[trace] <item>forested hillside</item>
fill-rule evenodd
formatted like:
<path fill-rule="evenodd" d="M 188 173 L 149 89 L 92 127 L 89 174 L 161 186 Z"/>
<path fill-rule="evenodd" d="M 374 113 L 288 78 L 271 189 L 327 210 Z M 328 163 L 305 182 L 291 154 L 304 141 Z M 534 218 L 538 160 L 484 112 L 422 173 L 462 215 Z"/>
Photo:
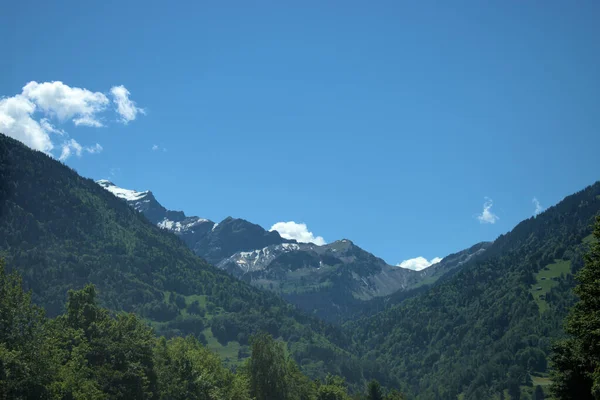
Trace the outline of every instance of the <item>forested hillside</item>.
<path fill-rule="evenodd" d="M 322 380 L 312 381 L 301 373 L 297 365 L 286 353 L 284 344 L 265 334 L 253 337 L 250 358 L 235 371 L 226 368 L 217 355 L 209 351 L 195 337 L 156 338 L 153 331 L 134 314 L 119 313 L 115 316 L 97 303 L 95 286 L 89 285 L 78 291 L 69 291 L 65 313 L 51 320 L 44 318 L 43 310 L 31 303 L 30 295 L 22 290 L 20 278 L 17 273 L 5 274 L 4 262 L 0 259 L 0 399 L 70 399 L 93 400 L 109 399 L 230 400 L 349 400 L 348 389 L 342 377 L 329 375 Z M 372 380 L 366 388 L 367 400 L 384 399 L 384 393 L 378 382 Z M 399 400 L 403 398 L 397 391 L 389 391 L 384 400 Z M 353 398 L 363 398 L 359 391 Z"/>
<path fill-rule="evenodd" d="M 229 367 L 240 367 L 250 354 L 250 337 L 263 331 L 282 341 L 303 372 L 311 378 L 325 378 L 328 373 L 344 376 L 353 390 L 363 390 L 366 381 L 375 378 L 388 387 L 402 387 L 409 397 L 428 399 L 474 399 L 529 396 L 537 385 L 548 385 L 550 342 L 562 336 L 562 320 L 575 300 L 573 274 L 583 267 L 583 255 L 594 241 L 590 226 L 600 211 L 600 182 L 568 197 L 536 217 L 524 221 L 492 243 L 484 243 L 448 258 L 446 267 L 441 264 L 430 271 L 431 286 L 423 285 L 407 295 L 395 294 L 371 311 L 384 310 L 337 328 L 306 315 L 274 294 L 258 290 L 200 259 L 173 233 L 159 228 L 135 210 L 91 180 L 81 177 L 68 167 L 5 136 L 0 136 L 0 251 L 11 269 L 22 275 L 24 288 L 32 291 L 33 300 L 53 317 L 64 314 L 67 290 L 84 288 L 89 282 L 96 286 L 100 304 L 112 312 L 129 311 L 141 316 L 140 333 L 150 325 L 156 333 L 170 338 L 192 334 L 197 342 L 172 341 L 163 348 L 162 358 L 171 353 L 202 354 L 200 343 L 219 351 Z M 0 350 L 6 362 L 16 364 L 20 355 L 4 345 Z M 111 323 L 138 326 L 131 316 Z M 45 326 L 51 327 L 68 317 L 68 313 Z M 145 386 L 141 389 L 151 392 L 158 387 Z"/>
<path fill-rule="evenodd" d="M 515 398 L 532 391 L 534 383 L 546 382 L 551 341 L 562 335 L 562 320 L 574 300 L 571 289 L 574 285 L 572 275 L 583 266 L 582 256 L 589 248 L 593 220 L 600 210 L 600 182 L 568 197 L 536 217 L 523 221 L 509 233 L 498 238 L 481 259 L 469 264 L 430 289 L 371 317 L 346 324 L 347 332 L 353 334 L 354 341 L 368 359 L 381 361 L 391 365 L 392 373 L 409 387 L 412 394 L 424 399 L 449 399 L 461 395 L 466 399 L 502 398 L 506 393 Z"/>
<path fill-rule="evenodd" d="M 64 165 L 40 152 L 33 151 L 13 139 L 0 135 L 0 252 L 10 267 L 22 275 L 25 288 L 32 290 L 34 302 L 45 308 L 50 317 L 63 313 L 67 290 L 81 288 L 90 282 L 97 286 L 100 303 L 110 309 L 135 312 L 154 326 L 158 333 L 169 336 L 193 334 L 201 341 L 218 350 L 234 364 L 248 355 L 249 338 L 253 333 L 266 332 L 287 342 L 291 353 L 311 377 L 324 376 L 329 372 L 346 376 L 351 383 L 363 382 L 365 377 L 376 377 L 385 382 L 385 370 L 375 363 L 361 364 L 343 348 L 349 347 L 349 341 L 340 330 L 301 313 L 275 295 L 254 288 L 209 265 L 191 252 L 178 237 L 155 226 L 142 215 L 89 179 L 85 179 Z"/>

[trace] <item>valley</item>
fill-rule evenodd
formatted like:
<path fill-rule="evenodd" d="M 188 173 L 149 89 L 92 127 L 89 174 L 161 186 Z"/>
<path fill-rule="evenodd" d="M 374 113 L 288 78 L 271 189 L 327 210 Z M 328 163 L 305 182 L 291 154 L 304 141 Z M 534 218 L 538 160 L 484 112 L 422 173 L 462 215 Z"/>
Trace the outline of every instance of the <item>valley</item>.
<path fill-rule="evenodd" d="M 228 218 L 218 223 L 164 209 L 151 193 L 122 189 L 109 182 L 86 179 L 46 155 L 33 152 L 12 139 L 0 136 L 1 183 L 0 249 L 10 269 L 22 275 L 24 289 L 32 291 L 34 302 L 44 307 L 51 318 L 64 311 L 67 290 L 96 284 L 99 302 L 110 309 L 134 312 L 159 335 L 173 338 L 190 334 L 210 350 L 218 352 L 227 368 L 240 368 L 249 357 L 253 335 L 264 331 L 281 340 L 305 374 L 314 379 L 331 374 L 344 376 L 352 391 L 374 378 L 386 386 L 398 387 L 410 398 L 493 398 L 517 389 L 529 394 L 538 383 L 547 391 L 552 338 L 562 337 L 562 321 L 576 299 L 572 293 L 574 274 L 583 267 L 583 256 L 595 242 L 590 233 L 593 219 L 600 213 L 600 182 L 568 197 L 536 217 L 526 220 L 493 242 L 484 242 L 447 257 L 425 270 L 414 271 L 389 265 L 345 238 L 322 246 L 285 239 L 243 219 Z"/>

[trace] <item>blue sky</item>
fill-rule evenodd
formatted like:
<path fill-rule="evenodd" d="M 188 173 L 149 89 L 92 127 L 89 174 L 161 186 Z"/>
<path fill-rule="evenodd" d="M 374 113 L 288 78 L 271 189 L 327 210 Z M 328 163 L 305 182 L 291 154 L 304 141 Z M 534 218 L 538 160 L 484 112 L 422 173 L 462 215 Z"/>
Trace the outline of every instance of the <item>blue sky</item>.
<path fill-rule="evenodd" d="M 600 4 L 596 1 L 396 2 L 209 2 L 60 2 L 7 2 L 0 17 L 3 56 L 0 61 L 0 94 L 4 99 L 4 113 L 20 123 L 35 123 L 54 147 L 49 151 L 59 159 L 66 144 L 70 156 L 64 161 L 86 177 L 110 179 L 121 187 L 152 191 L 164 206 L 219 221 L 229 215 L 245 218 L 267 228 L 279 221 L 305 222 L 309 230 L 328 241 L 347 238 L 393 264 L 409 258 L 443 256 L 483 240 L 493 239 L 534 213 L 534 196 L 545 208 L 600 178 L 600 24 Z M 486 224 L 476 218 L 492 202 Z M 9 127 L 15 138 L 29 125 Z M 57 96 L 76 102 L 57 106 Z"/>

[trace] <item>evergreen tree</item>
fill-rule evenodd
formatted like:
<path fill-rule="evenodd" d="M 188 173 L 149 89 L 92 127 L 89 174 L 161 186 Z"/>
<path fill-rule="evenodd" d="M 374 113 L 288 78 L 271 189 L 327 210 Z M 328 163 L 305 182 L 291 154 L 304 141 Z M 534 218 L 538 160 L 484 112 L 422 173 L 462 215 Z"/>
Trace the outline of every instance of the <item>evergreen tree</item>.
<path fill-rule="evenodd" d="M 595 242 L 591 245 L 591 249 L 584 259 L 584 266 L 576 277 L 579 283 L 574 290 L 579 299 L 570 312 L 564 328 L 570 337 L 554 346 L 552 360 L 554 366 L 552 391 L 555 397 L 562 399 L 600 399 L 600 215 L 596 221 L 594 232 Z"/>
<path fill-rule="evenodd" d="M 539 385 L 537 385 L 534 392 L 533 396 L 533 400 L 543 400 L 545 399 L 545 395 L 541 386 Z"/>
<path fill-rule="evenodd" d="M 373 380 L 369 382 L 367 389 L 367 400 L 384 400 L 382 389 L 380 384 L 377 380 Z"/>

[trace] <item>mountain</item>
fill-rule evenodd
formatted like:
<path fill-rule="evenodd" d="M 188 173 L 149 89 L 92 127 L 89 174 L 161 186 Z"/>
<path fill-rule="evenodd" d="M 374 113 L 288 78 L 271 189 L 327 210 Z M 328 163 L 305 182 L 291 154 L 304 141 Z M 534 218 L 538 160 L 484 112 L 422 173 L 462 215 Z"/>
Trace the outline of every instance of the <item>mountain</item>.
<path fill-rule="evenodd" d="M 181 233 L 209 230 L 212 229 L 215 223 L 207 219 L 196 217 L 188 217 L 181 211 L 172 211 L 165 208 L 158 202 L 151 191 L 138 191 L 121 188 L 107 180 L 98 180 L 97 183 L 117 197 L 124 200 L 132 207 L 136 210 L 143 213 L 151 222 L 162 228 L 170 230 L 174 232 Z"/>
<path fill-rule="evenodd" d="M 420 277 L 422 280 L 418 282 L 418 285 L 430 284 L 436 281 L 443 276 L 447 276 L 448 273 L 461 267 L 467 263 L 475 260 L 483 256 L 485 252 L 494 242 L 480 242 L 467 249 L 449 255 L 445 257 L 439 262 L 434 264 L 427 268 L 420 271 Z"/>
<path fill-rule="evenodd" d="M 276 245 L 286 243 L 296 243 L 296 241 L 282 238 L 277 231 L 273 231 L 269 232 L 260 226 L 242 219 L 228 217 L 216 225 L 211 230 L 199 240 L 190 236 L 182 235 L 183 239 L 195 253 L 203 257 L 208 261 L 215 264 L 236 253 L 242 251 L 251 251 L 271 245 Z"/>
<path fill-rule="evenodd" d="M 440 262 L 419 272 L 390 265 L 383 260 L 362 249 L 349 240 L 345 239 L 321 246 L 284 239 L 276 231 L 270 232 L 259 226 L 242 219 L 228 217 L 219 223 L 204 218 L 186 216 L 184 212 L 168 210 L 157 201 L 151 191 L 139 191 L 121 188 L 106 180 L 98 180 L 98 184 L 143 214 L 153 223 L 178 235 L 196 254 L 229 273 L 257 287 L 275 292 L 302 309 L 328 321 L 338 323 L 385 307 L 391 298 L 403 299 L 423 291 L 445 274 L 463 265 L 472 258 L 478 258 L 490 244 L 482 243 L 461 252 L 447 256 Z"/>
<path fill-rule="evenodd" d="M 339 329 L 304 314 L 272 293 L 261 291 L 210 265 L 192 253 L 179 237 L 166 229 L 161 229 L 127 204 L 91 180 L 82 177 L 68 167 L 44 154 L 30 149 L 16 140 L 0 135 L 0 255 L 5 258 L 8 266 L 22 274 L 24 287 L 32 292 L 34 301 L 45 308 L 51 317 L 63 312 L 67 290 L 83 288 L 88 282 L 96 285 L 101 303 L 114 311 L 132 311 L 143 317 L 160 334 L 171 336 L 192 334 L 234 363 L 247 356 L 249 336 L 259 332 L 267 332 L 285 341 L 292 356 L 302 364 L 302 369 L 311 377 L 323 376 L 329 372 L 345 376 L 351 383 L 358 384 L 371 376 L 386 381 L 386 371 L 372 363 L 362 363 L 345 349 L 350 345 L 348 338 Z M 152 206 L 152 197 L 142 193 L 121 193 L 127 201 Z"/>
<path fill-rule="evenodd" d="M 462 268 L 469 264 L 481 259 L 486 255 L 486 251 L 494 242 L 481 242 L 466 249 L 449 255 L 445 257 L 439 262 L 434 264 L 429 267 L 419 271 L 411 277 L 410 284 L 402 290 L 398 290 L 389 295 L 381 297 L 375 297 L 367 302 L 361 302 L 348 310 L 347 314 L 342 314 L 336 322 L 352 320 L 373 315 L 386 309 L 392 307 L 405 300 L 416 296 L 429 290 L 431 287 L 449 279 Z"/>
<path fill-rule="evenodd" d="M 106 180 L 98 180 L 98 184 L 143 214 L 153 223 L 178 235 L 195 253 L 233 275 L 258 287 L 276 292 L 302 309 L 328 321 L 339 322 L 357 315 L 369 300 L 390 295 L 395 292 L 401 293 L 422 283 L 432 283 L 446 272 L 462 265 L 475 251 L 451 255 L 440 263 L 419 272 L 392 266 L 346 239 L 321 246 L 284 239 L 275 231 L 269 232 L 257 225 L 244 220 L 229 217 L 217 224 L 205 218 L 186 216 L 184 212 L 168 210 L 157 201 L 151 191 L 138 191 L 121 188 Z M 485 251 L 485 244 L 476 249 Z"/>
<path fill-rule="evenodd" d="M 600 182 L 564 199 L 541 214 L 523 221 L 507 234 L 499 237 L 478 256 L 446 274 L 431 287 L 408 298 L 392 298 L 384 311 L 345 324 L 344 328 L 351 335 L 359 353 L 390 366 L 392 375 L 406 385 L 415 397 L 426 399 L 475 399 L 504 398 L 506 389 L 514 399 L 522 395 L 532 396 L 533 384 L 547 384 L 548 357 L 553 339 L 562 336 L 562 321 L 574 300 L 571 290 L 574 284 L 573 276 L 583 265 L 583 258 L 592 240 L 591 229 L 595 216 L 600 213 Z"/>
<path fill-rule="evenodd" d="M 228 217 L 219 223 L 207 219 L 194 216 L 188 217 L 184 212 L 168 210 L 158 202 L 151 191 L 138 191 L 121 188 L 107 180 L 98 180 L 98 184 L 119 198 L 124 200 L 132 207 L 143 214 L 153 223 L 180 236 L 185 243 L 197 254 L 209 262 L 215 264 L 237 252 L 253 250 L 271 245 L 286 243 L 295 243 L 294 240 L 283 239 L 276 231 L 270 232 L 257 225 L 242 219 Z"/>
<path fill-rule="evenodd" d="M 381 259 L 362 249 L 349 240 L 344 239 L 329 244 L 320 246 L 308 243 L 274 245 L 249 252 L 239 252 L 220 262 L 218 266 L 247 281 L 258 287 L 273 290 L 301 308 L 327 320 L 339 322 L 342 317 L 350 315 L 366 301 L 378 296 L 385 296 L 408 287 L 418 280 L 420 275 L 418 272 L 389 265 Z"/>

